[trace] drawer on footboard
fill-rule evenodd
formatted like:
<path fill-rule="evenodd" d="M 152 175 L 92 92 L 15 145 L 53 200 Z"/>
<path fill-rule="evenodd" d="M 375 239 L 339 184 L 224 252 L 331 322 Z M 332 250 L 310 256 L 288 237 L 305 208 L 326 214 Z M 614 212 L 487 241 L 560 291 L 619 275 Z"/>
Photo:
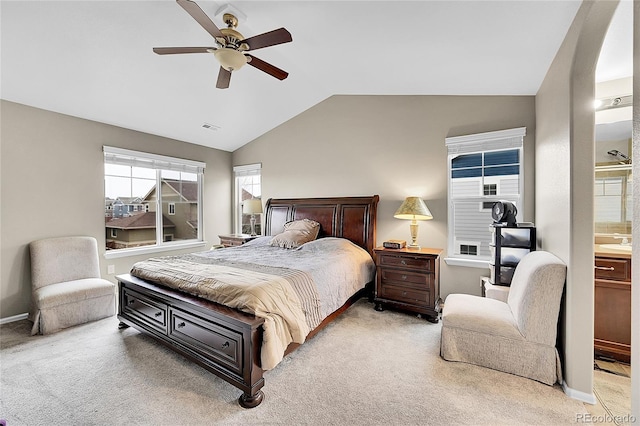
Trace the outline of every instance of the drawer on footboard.
<path fill-rule="evenodd" d="M 125 287 L 121 293 L 121 312 L 138 320 L 145 325 L 166 334 L 167 325 L 166 321 L 167 317 L 167 305 L 161 302 L 140 294 Z"/>
<path fill-rule="evenodd" d="M 169 336 L 175 340 L 185 344 L 196 351 L 202 353 L 218 361 L 236 374 L 242 375 L 243 365 L 242 355 L 243 351 L 243 338 L 242 334 L 214 323 L 204 318 L 198 317 L 178 309 L 171 308 L 170 313 Z"/>

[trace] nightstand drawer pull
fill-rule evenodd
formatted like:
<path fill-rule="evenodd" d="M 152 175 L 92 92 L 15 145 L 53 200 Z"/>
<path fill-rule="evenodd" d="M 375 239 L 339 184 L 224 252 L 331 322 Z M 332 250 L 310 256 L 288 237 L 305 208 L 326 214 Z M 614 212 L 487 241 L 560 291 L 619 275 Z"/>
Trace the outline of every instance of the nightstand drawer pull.
<path fill-rule="evenodd" d="M 177 328 L 181 328 L 186 326 L 185 322 L 181 322 L 177 324 Z"/>
<path fill-rule="evenodd" d="M 402 265 L 406 265 L 406 261 L 404 260 L 402 260 L 401 263 Z"/>
<path fill-rule="evenodd" d="M 406 280 L 407 279 L 407 275 L 402 275 L 401 278 L 402 280 Z"/>
<path fill-rule="evenodd" d="M 155 313 L 155 317 L 159 317 L 163 314 L 161 313 L 163 312 L 159 311 Z"/>
<path fill-rule="evenodd" d="M 229 347 L 230 345 L 230 344 L 227 340 L 222 346 L 223 349 L 225 349 Z"/>

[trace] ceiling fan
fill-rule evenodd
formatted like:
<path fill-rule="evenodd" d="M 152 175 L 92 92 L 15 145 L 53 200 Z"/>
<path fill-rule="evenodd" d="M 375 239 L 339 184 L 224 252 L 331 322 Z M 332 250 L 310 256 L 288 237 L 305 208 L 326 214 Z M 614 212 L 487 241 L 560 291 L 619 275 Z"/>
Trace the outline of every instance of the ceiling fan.
<path fill-rule="evenodd" d="M 188 0 L 176 0 L 178 4 L 198 22 L 214 39 L 216 43 L 216 47 L 157 47 L 152 49 L 158 55 L 193 53 L 213 53 L 221 65 L 218 76 L 216 87 L 222 89 L 228 88 L 232 72 L 240 69 L 243 65 L 248 64 L 280 80 L 287 78 L 288 73 L 246 52 L 293 41 L 292 36 L 286 29 L 282 28 L 251 37 L 246 38 L 235 29 L 238 24 L 237 18 L 232 13 L 225 13 L 222 17 L 228 28 L 219 29 L 195 2 Z"/>

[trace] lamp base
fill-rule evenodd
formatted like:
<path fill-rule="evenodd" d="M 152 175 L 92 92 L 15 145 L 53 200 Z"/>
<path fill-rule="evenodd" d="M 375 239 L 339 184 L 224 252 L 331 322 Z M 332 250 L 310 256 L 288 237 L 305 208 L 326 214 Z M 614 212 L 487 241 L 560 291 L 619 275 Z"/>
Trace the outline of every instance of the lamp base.
<path fill-rule="evenodd" d="M 251 232 L 251 236 L 256 236 L 255 223 L 256 225 L 256 219 L 254 214 L 252 214 L 250 218 Z"/>
<path fill-rule="evenodd" d="M 419 246 L 417 242 L 418 234 L 418 224 L 417 222 L 414 218 L 410 224 L 410 232 L 412 241 L 411 242 L 407 247 L 408 250 L 420 250 L 421 247 Z"/>

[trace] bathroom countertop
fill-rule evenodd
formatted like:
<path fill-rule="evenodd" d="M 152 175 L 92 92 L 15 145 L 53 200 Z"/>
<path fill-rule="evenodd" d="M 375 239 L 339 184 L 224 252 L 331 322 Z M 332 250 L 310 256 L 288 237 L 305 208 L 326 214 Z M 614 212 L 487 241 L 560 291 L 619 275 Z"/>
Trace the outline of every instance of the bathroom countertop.
<path fill-rule="evenodd" d="M 630 259 L 632 256 L 632 252 L 630 251 L 617 250 L 613 249 L 604 248 L 599 244 L 594 244 L 595 256 L 604 257 L 619 258 Z"/>

